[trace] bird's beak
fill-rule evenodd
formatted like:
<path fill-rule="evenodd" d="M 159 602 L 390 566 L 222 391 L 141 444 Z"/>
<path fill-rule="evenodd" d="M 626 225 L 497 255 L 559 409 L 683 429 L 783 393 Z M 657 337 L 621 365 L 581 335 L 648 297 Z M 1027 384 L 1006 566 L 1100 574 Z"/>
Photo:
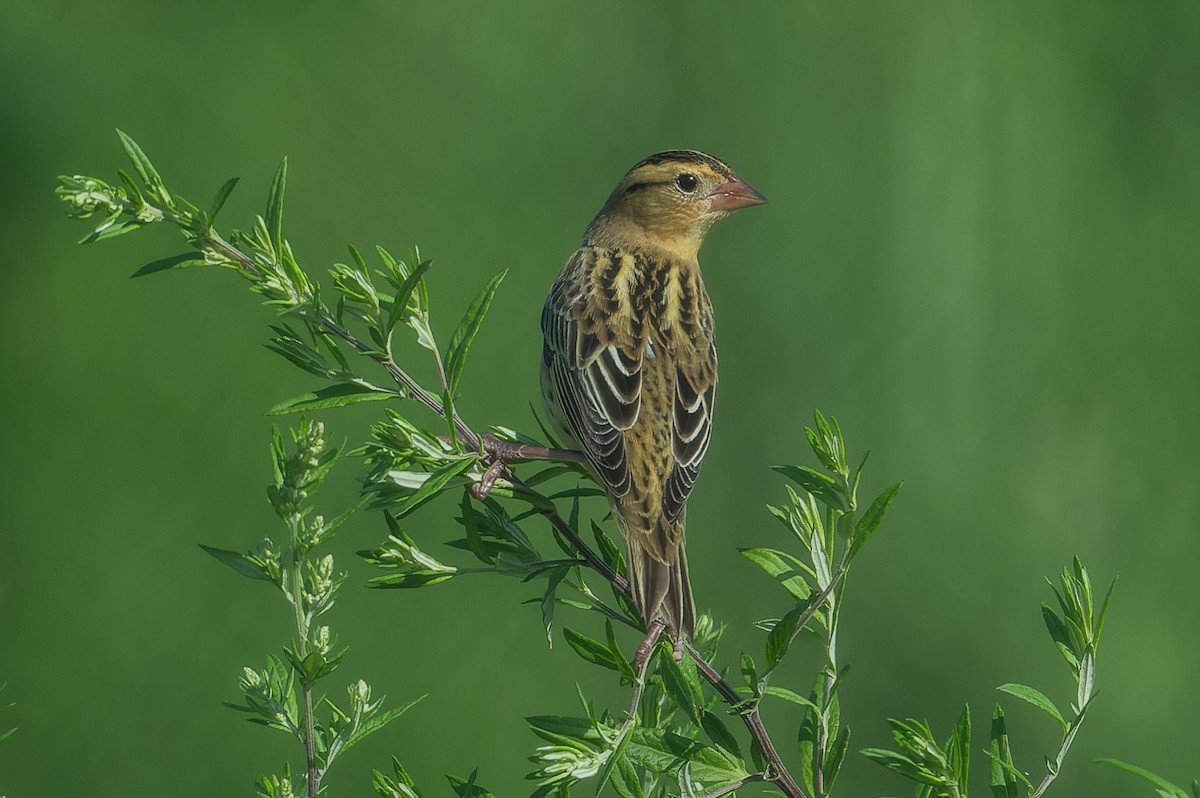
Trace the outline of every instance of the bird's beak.
<path fill-rule="evenodd" d="M 710 196 L 710 208 L 715 211 L 731 211 L 743 208 L 764 204 L 768 202 L 766 197 L 735 174 L 731 174 L 730 178 L 720 185 L 716 189 Z"/>

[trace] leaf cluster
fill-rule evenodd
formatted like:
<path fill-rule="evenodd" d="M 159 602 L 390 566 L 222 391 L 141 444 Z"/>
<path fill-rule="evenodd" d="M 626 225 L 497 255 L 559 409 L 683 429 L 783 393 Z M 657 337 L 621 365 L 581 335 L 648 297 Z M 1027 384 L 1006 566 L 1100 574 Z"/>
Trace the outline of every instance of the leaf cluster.
<path fill-rule="evenodd" d="M 1062 733 L 1058 751 L 1044 757 L 1046 772 L 1037 785 L 1014 763 L 1004 710 L 996 703 L 992 717 L 988 748 L 990 787 L 995 798 L 1017 798 L 1023 792 L 1031 798 L 1042 796 L 1058 775 L 1095 694 L 1095 660 L 1104 621 L 1116 582 L 1111 583 L 1098 610 L 1094 604 L 1091 581 L 1086 568 L 1077 557 L 1070 568 L 1063 569 L 1058 587 L 1051 583 L 1059 610 L 1042 601 L 1043 619 L 1051 637 L 1078 687 L 1068 713 L 1062 713 L 1051 699 L 1040 690 L 1020 683 L 1005 683 L 996 689 L 1030 704 L 1054 720 Z M 939 746 L 926 722 L 910 719 L 903 721 L 889 719 L 898 750 L 868 748 L 862 754 L 917 784 L 917 798 L 959 798 L 966 796 L 971 742 L 970 710 L 967 706 L 947 741 Z"/>
<path fill-rule="evenodd" d="M 347 687 L 346 701 L 340 704 L 327 697 L 315 699 L 315 686 L 336 671 L 347 655 L 328 626 L 317 622 L 334 606 L 334 597 L 345 576 L 336 572 L 332 555 L 317 555 L 314 549 L 329 541 L 357 508 L 352 508 L 331 521 L 316 513 L 310 500 L 338 462 L 340 449 L 326 445 L 323 424 L 303 419 L 292 435 L 293 447 L 289 449 L 276 428 L 270 447 L 273 478 L 267 489 L 268 501 L 290 534 L 281 544 L 266 538 L 251 552 L 243 553 L 202 545 L 203 550 L 244 577 L 272 583 L 290 606 L 295 636 L 280 656 L 269 655 L 264 669 L 244 668 L 240 682 L 241 702 L 225 702 L 228 707 L 247 714 L 249 721 L 290 734 L 305 748 L 304 794 L 316 796 L 328 770 L 338 756 L 400 715 L 416 702 L 385 710 L 382 699 L 372 699 L 370 686 L 360 679 Z M 274 798 L 302 794 L 289 766 L 282 775 L 269 775 L 260 780 L 259 793 Z"/>

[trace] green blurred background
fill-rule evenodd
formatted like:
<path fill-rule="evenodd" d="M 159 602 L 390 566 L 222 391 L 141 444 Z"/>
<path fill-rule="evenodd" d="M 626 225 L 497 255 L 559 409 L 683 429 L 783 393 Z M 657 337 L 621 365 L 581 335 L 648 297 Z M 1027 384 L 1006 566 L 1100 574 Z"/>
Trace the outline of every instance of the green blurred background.
<path fill-rule="evenodd" d="M 968 700 L 982 731 L 1001 682 L 1030 682 L 1066 706 L 1074 689 L 1040 622 L 1044 582 L 1079 552 L 1100 584 L 1121 575 L 1100 658 L 1100 696 L 1054 795 L 1150 795 L 1149 787 L 1088 760 L 1116 755 L 1182 783 L 1200 773 L 1197 609 L 1200 278 L 1200 3 L 1152 3 L 428 3 L 66 2 L 6 2 L 0 31 L 2 346 L 0 465 L 0 683 L 8 682 L 0 725 L 20 728 L 0 749 L 0 795 L 249 795 L 255 775 L 298 759 L 286 740 L 219 706 L 235 696 L 238 672 L 284 642 L 288 614 L 273 595 L 203 556 L 197 542 L 242 549 L 276 528 L 265 500 L 269 406 L 315 385 L 261 346 L 269 316 L 227 272 L 191 272 L 129 282 L 136 266 L 181 249 L 175 232 L 157 229 L 85 248 L 51 192 L 59 172 L 113 176 L 123 160 L 113 127 L 137 137 L 176 191 L 203 204 L 227 176 L 242 176 L 224 224 L 248 226 L 281 155 L 290 156 L 289 239 L 311 270 L 345 258 L 345 243 L 419 246 L 431 257 L 435 319 L 444 336 L 488 275 L 511 269 L 468 367 L 461 410 L 471 421 L 533 428 L 540 303 L 553 276 L 619 175 L 643 155 L 671 147 L 703 148 L 725 159 L 773 200 L 717 230 L 702 256 L 718 320 L 722 385 L 716 436 L 692 503 L 690 547 L 697 596 L 730 624 L 722 661 L 762 646 L 751 620 L 780 613 L 783 595 L 733 548 L 787 543 L 762 506 L 783 492 L 769 464 L 807 460 L 801 430 L 816 406 L 839 417 L 855 452 L 872 449 L 868 488 L 907 481 L 887 524 L 858 565 L 844 617 L 845 703 L 855 748 L 888 744 L 885 716 L 925 716 L 942 735 Z M 441 776 L 481 766 L 480 780 L 504 795 L 525 795 L 532 748 L 522 715 L 576 711 L 575 682 L 619 710 L 626 694 L 560 644 L 547 651 L 529 587 L 488 579 L 383 595 L 359 588 L 370 574 L 350 553 L 383 538 L 379 520 L 365 515 L 343 533 L 338 553 L 351 578 L 330 620 L 352 653 L 334 683 L 363 676 L 395 702 L 428 692 L 425 702 L 348 756 L 329 782 L 334 794 L 367 795 L 369 770 L 398 753 L 430 795 L 449 794 Z M 1056 738 L 1052 722 L 1008 700 L 1017 763 L 1035 771 Z M 856 797 L 910 791 L 881 768 L 855 756 L 838 792 Z M 379 406 L 325 416 L 334 438 L 360 441 Z M 424 541 L 449 537 L 449 504 L 420 512 L 408 528 Z M 348 462 L 322 503 L 332 513 L 354 497 L 356 467 Z M 777 709 L 768 720 L 789 750 L 795 717 Z M 782 679 L 806 689 L 803 655 Z"/>

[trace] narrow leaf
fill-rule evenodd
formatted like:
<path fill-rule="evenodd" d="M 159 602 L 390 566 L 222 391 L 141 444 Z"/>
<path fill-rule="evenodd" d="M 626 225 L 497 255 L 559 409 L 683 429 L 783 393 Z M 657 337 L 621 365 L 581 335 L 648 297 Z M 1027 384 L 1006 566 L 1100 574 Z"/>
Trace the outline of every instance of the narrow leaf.
<path fill-rule="evenodd" d="M 126 153 L 145 185 L 153 191 L 164 203 L 169 204 L 171 200 L 170 196 L 167 192 L 161 177 L 145 153 L 135 141 L 118 128 L 117 133 Z"/>
<path fill-rule="evenodd" d="M 1017 772 L 1012 759 L 1003 710 L 997 703 L 992 719 L 990 744 L 987 752 L 990 758 L 990 784 L 994 798 L 1018 798 L 1019 792 L 1018 783 L 1012 774 Z"/>
<path fill-rule="evenodd" d="M 342 749 L 343 752 L 385 726 L 424 699 L 427 696 L 421 696 L 413 700 L 401 705 L 371 716 L 365 719 L 354 734 L 348 739 Z"/>
<path fill-rule="evenodd" d="M 804 600 L 812 593 L 811 589 L 805 577 L 805 573 L 812 575 L 812 570 L 800 560 L 786 553 L 771 548 L 738 548 L 739 553 L 757 565 L 777 581 L 797 600 Z"/>
<path fill-rule="evenodd" d="M 849 509 L 846 499 L 840 492 L 836 481 L 827 475 L 805 466 L 789 465 L 778 465 L 771 469 L 783 475 L 794 482 L 827 505 L 843 513 Z"/>
<path fill-rule="evenodd" d="M 199 544 L 202 549 L 220 562 L 241 574 L 250 578 L 269 582 L 273 581 L 262 565 L 244 554 L 205 545 Z"/>
<path fill-rule="evenodd" d="M 612 659 L 612 655 L 607 646 L 569 627 L 563 627 L 564 638 L 573 650 L 584 660 L 615 671 L 620 671 L 618 664 Z"/>
<path fill-rule="evenodd" d="M 739 743 L 719 717 L 711 711 L 705 710 L 701 719 L 701 725 L 713 743 L 722 748 L 729 751 L 740 759 L 742 758 Z"/>
<path fill-rule="evenodd" d="M 495 564 L 495 557 L 489 553 L 480 533 L 477 514 L 469 494 L 464 491 L 460 504 L 460 508 L 462 515 L 462 522 L 465 532 L 465 536 L 469 549 L 480 561 L 490 565 Z"/>
<path fill-rule="evenodd" d="M 375 401 L 396 398 L 398 395 L 392 391 L 355 383 L 341 383 L 295 397 L 275 405 L 267 411 L 267 415 L 276 416 L 344 406 L 366 401 Z"/>
<path fill-rule="evenodd" d="M 1023 684 L 1007 683 L 997 687 L 997 689 L 1021 699 L 1041 710 L 1056 720 L 1062 727 L 1065 732 L 1069 726 L 1052 701 L 1044 694 L 1036 689 Z"/>
<path fill-rule="evenodd" d="M 789 689 L 776 686 L 768 686 L 763 689 L 764 694 L 782 699 L 814 711 L 819 713 L 821 710 L 813 701 Z"/>
<path fill-rule="evenodd" d="M 497 289 L 507 273 L 507 269 L 498 273 L 490 280 L 472 302 L 451 338 L 446 359 L 446 367 L 449 393 L 453 394 L 456 390 L 465 366 L 466 355 L 480 328 Z"/>
<path fill-rule="evenodd" d="M 636 770 L 630 762 L 627 756 L 623 755 L 615 757 L 616 765 L 610 776 L 610 783 L 621 798 L 645 798 L 641 780 Z"/>
<path fill-rule="evenodd" d="M 391 307 L 384 333 L 388 334 L 396 327 L 408 308 L 411 297 L 426 273 L 432 265 L 432 261 L 425 261 L 416 265 L 396 291 Z"/>
<path fill-rule="evenodd" d="M 489 790 L 474 783 L 477 771 L 473 771 L 471 775 L 466 780 L 452 775 L 447 775 L 447 779 L 458 798 L 495 798 L 494 794 Z"/>
<path fill-rule="evenodd" d="M 440 493 L 452 479 L 465 471 L 476 462 L 476 458 L 464 458 L 459 460 L 452 461 L 441 468 L 431 473 L 416 492 L 403 500 L 401 508 L 397 513 L 397 518 L 406 516 Z"/>
<path fill-rule="evenodd" d="M 229 179 L 221 186 L 209 207 L 206 216 L 207 221 L 210 227 L 227 200 L 240 178 L 235 177 Z"/>
<path fill-rule="evenodd" d="M 284 157 L 274 176 L 269 192 L 264 220 L 277 256 L 281 261 L 284 257 L 283 236 L 283 215 L 287 170 L 287 158 Z"/>
<path fill-rule="evenodd" d="M 1174 798 L 1190 798 L 1185 790 L 1149 771 L 1131 764 L 1116 759 L 1104 757 L 1092 761 L 1099 763 L 1105 763 L 1140 777 L 1153 784 L 1160 790 Z"/>
<path fill-rule="evenodd" d="M 902 486 L 904 483 L 894 483 L 884 490 L 872 503 L 856 524 L 853 532 L 852 551 L 856 552 L 862 548 L 874 533 L 884 517 Z"/>
<path fill-rule="evenodd" d="M 952 733 L 951 741 L 947 744 L 946 749 L 954 754 L 950 763 L 955 769 L 959 791 L 963 796 L 968 794 L 969 771 L 972 739 L 972 725 L 969 705 L 966 705 Z"/>
<path fill-rule="evenodd" d="M 131 275 L 131 279 L 140 277 L 155 273 L 174 269 L 196 267 L 209 265 L 201 254 L 194 252 L 188 252 L 154 261 L 141 267 Z"/>
<path fill-rule="evenodd" d="M 553 619 L 556 602 L 558 586 L 570 571 L 569 566 L 561 566 L 552 570 L 549 575 L 547 587 L 541 600 L 542 621 L 546 634 L 549 649 L 553 647 Z M 464 502 L 470 500 L 465 494 Z"/>
<path fill-rule="evenodd" d="M 799 623 L 801 616 L 805 614 L 810 607 L 811 601 L 800 601 L 774 626 L 768 636 L 765 653 L 768 670 L 773 669 L 785 656 L 793 640 L 800 630 Z"/>

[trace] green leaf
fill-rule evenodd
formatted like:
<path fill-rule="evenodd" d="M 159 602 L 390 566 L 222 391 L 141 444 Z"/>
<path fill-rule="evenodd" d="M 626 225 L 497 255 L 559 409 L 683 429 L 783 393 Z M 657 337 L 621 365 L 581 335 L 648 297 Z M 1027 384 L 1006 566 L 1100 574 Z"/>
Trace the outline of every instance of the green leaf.
<path fill-rule="evenodd" d="M 115 237 L 138 229 L 148 223 L 132 218 L 122 219 L 119 211 L 110 216 L 91 233 L 78 243 L 84 244 L 91 243 Z"/>
<path fill-rule="evenodd" d="M 715 714 L 708 710 L 704 710 L 701 720 L 701 725 L 713 743 L 721 748 L 731 752 L 740 760 L 742 757 L 738 741 L 731 733 L 723 721 Z"/>
<path fill-rule="evenodd" d="M 298 413 L 344 406 L 361 402 L 384 400 L 399 397 L 395 392 L 371 386 L 354 383 L 340 383 L 295 397 L 275 405 L 267 411 L 267 415 L 274 416 Z"/>
<path fill-rule="evenodd" d="M 745 652 L 742 652 L 739 659 L 739 667 L 748 687 L 757 694 L 759 687 L 759 680 L 756 666 L 751 655 Z"/>
<path fill-rule="evenodd" d="M 821 709 L 811 700 L 789 689 L 775 686 L 766 686 L 763 691 L 764 695 L 780 698 L 811 710 L 820 713 Z"/>
<path fill-rule="evenodd" d="M 830 744 L 825 764 L 825 787 L 827 791 L 832 789 L 843 763 L 849 746 L 850 734 L 850 727 L 843 727 Z"/>
<path fill-rule="evenodd" d="M 409 325 L 416 333 L 417 343 L 421 346 L 431 351 L 440 359 L 441 355 L 439 353 L 427 313 L 422 311 L 416 312 L 409 316 L 407 321 Z"/>
<path fill-rule="evenodd" d="M 1001 706 L 997 704 L 994 710 L 991 728 L 991 739 L 987 752 L 990 759 L 990 784 L 994 798 L 1018 798 L 1019 794 L 1018 782 L 1014 774 L 1020 775 L 1013 763 L 1008 738 L 1004 714 Z"/>
<path fill-rule="evenodd" d="M 936 780 L 931 780 L 928 772 L 912 759 L 900 753 L 885 749 L 877 748 L 868 748 L 860 750 L 861 754 L 877 764 L 894 771 L 912 780 L 927 784 L 936 784 Z"/>
<path fill-rule="evenodd" d="M 556 592 L 559 585 L 570 571 L 570 566 L 561 566 L 550 571 L 546 589 L 541 600 L 542 621 L 547 637 L 548 647 L 552 648 L 553 644 L 553 633 L 552 635 L 554 610 L 556 603 Z"/>
<path fill-rule="evenodd" d="M 659 670 L 665 690 L 694 723 L 700 722 L 704 704 L 703 695 L 698 684 L 687 677 L 683 670 L 684 662 L 690 662 L 689 658 L 677 663 L 673 656 L 669 654 L 658 658 Z"/>
<path fill-rule="evenodd" d="M 384 333 L 389 335 L 399 322 L 408 308 L 410 299 L 432 264 L 432 261 L 427 260 L 416 265 L 397 290 L 392 302 L 386 327 Z"/>
<path fill-rule="evenodd" d="M 170 195 L 166 190 L 161 177 L 145 153 L 135 141 L 122 131 L 118 129 L 117 134 L 128 157 L 144 183 L 164 204 L 170 205 L 171 201 Z"/>
<path fill-rule="evenodd" d="M 563 740 L 576 741 L 602 742 L 600 736 L 589 719 L 549 715 L 542 716 L 527 716 L 525 719 L 534 733 L 548 741 L 557 743 Z"/>
<path fill-rule="evenodd" d="M 477 514 L 469 494 L 464 492 L 460 502 L 461 522 L 465 532 L 465 538 L 471 552 L 482 562 L 489 565 L 495 564 L 495 557 L 488 551 L 480 533 Z"/>
<path fill-rule="evenodd" d="M 505 269 L 494 276 L 476 297 L 469 307 L 452 336 L 447 350 L 446 367 L 449 393 L 454 395 L 464 369 L 467 353 L 479 330 L 497 289 L 507 273 Z"/>
<path fill-rule="evenodd" d="M 686 737 L 657 729 L 639 727 L 630 731 L 626 754 L 631 762 L 657 775 L 677 773 L 681 767 L 687 764 L 691 778 L 704 784 L 717 786 L 735 781 L 748 775 L 744 765 L 735 757 L 727 752 L 715 747 L 703 745 Z"/>
<path fill-rule="evenodd" d="M 206 217 L 209 226 L 211 227 L 216 217 L 224 205 L 240 178 L 235 177 L 229 179 L 220 187 L 207 212 Z"/>
<path fill-rule="evenodd" d="M 451 571 L 426 569 L 374 577 L 368 580 L 367 587 L 381 589 L 412 589 L 430 586 L 449 580 L 457 575 L 457 571 Z"/>
<path fill-rule="evenodd" d="M 581 633 L 569 627 L 563 627 L 564 638 L 573 650 L 584 660 L 618 672 L 621 670 L 608 647 L 600 642 Z"/>
<path fill-rule="evenodd" d="M 872 503 L 855 525 L 851 547 L 851 556 L 863 547 L 873 534 L 883 519 L 903 484 L 902 481 L 891 485 L 882 492 Z"/>
<path fill-rule="evenodd" d="M 628 761 L 625 755 L 625 751 L 630 741 L 630 732 L 636 725 L 636 718 L 630 718 L 627 724 L 622 726 L 617 744 L 600 770 L 597 779 L 595 793 L 598 796 L 609 781 L 620 760 Z M 589 704 L 589 716 L 594 719 L 594 712 Z"/>
<path fill-rule="evenodd" d="M 447 779 L 458 798 L 495 798 L 494 794 L 489 790 L 475 783 L 476 776 L 478 771 L 476 769 L 466 780 L 452 775 L 447 775 Z"/>
<path fill-rule="evenodd" d="M 606 636 L 608 648 L 614 661 L 617 665 L 623 682 L 632 683 L 637 682 L 637 675 L 628 659 L 624 655 L 616 638 L 614 629 L 611 620 L 606 618 Z"/>
<path fill-rule="evenodd" d="M 277 257 L 281 262 L 284 257 L 283 234 L 283 222 L 284 196 L 286 187 L 287 165 L 286 156 L 281 162 L 275 174 L 269 191 L 264 221 Z"/>
<path fill-rule="evenodd" d="M 739 553 L 757 565 L 777 581 L 797 600 L 805 600 L 812 591 L 804 575 L 806 573 L 812 575 L 812 570 L 803 562 L 789 554 L 771 548 L 738 548 Z"/>
<path fill-rule="evenodd" d="M 381 729 L 421 701 L 427 696 L 423 695 L 400 706 L 378 713 L 367 718 L 363 721 L 356 732 L 347 740 L 342 749 L 343 752 L 364 739 L 371 734 Z"/>
<path fill-rule="evenodd" d="M 1078 669 L 1079 663 L 1069 631 L 1061 619 L 1044 600 L 1041 604 L 1041 609 L 1044 623 L 1049 633 L 1063 657 L 1074 673 Z"/>
<path fill-rule="evenodd" d="M 477 458 L 471 457 L 452 461 L 433 472 L 426 478 L 416 492 L 400 501 L 400 508 L 397 512 L 397 517 L 403 517 L 408 515 L 425 503 L 438 495 L 450 481 L 464 472 L 476 462 Z"/>
<path fill-rule="evenodd" d="M 262 564 L 252 558 L 240 553 L 209 546 L 199 543 L 200 548 L 222 563 L 239 573 L 253 579 L 271 582 L 273 581 Z"/>
<path fill-rule="evenodd" d="M 1062 727 L 1065 732 L 1069 726 L 1052 701 L 1044 694 L 1036 689 L 1025 685 L 1014 683 L 1001 684 L 997 689 L 1021 699 L 1041 710 L 1056 720 Z"/>
<path fill-rule="evenodd" d="M 640 778 L 626 755 L 623 753 L 615 758 L 615 766 L 610 774 L 610 782 L 620 798 L 645 798 Z"/>
<path fill-rule="evenodd" d="M 688 766 L 689 776 L 707 786 L 716 787 L 740 780 L 749 774 L 741 760 L 722 748 L 711 746 L 702 746 L 692 752 Z"/>
<path fill-rule="evenodd" d="M 131 275 L 131 279 L 169 270 L 210 265 L 198 252 L 188 252 L 154 261 L 141 267 Z"/>
<path fill-rule="evenodd" d="M 951 736 L 944 748 L 948 754 L 948 764 L 956 775 L 959 792 L 963 795 L 968 795 L 968 788 L 972 733 L 971 715 L 969 705 L 966 705 L 952 732 Z"/>
<path fill-rule="evenodd" d="M 837 482 L 827 475 L 806 466 L 788 465 L 772 466 L 772 470 L 783 475 L 794 482 L 827 505 L 843 513 L 849 509 L 846 498 L 840 491 Z"/>
<path fill-rule="evenodd" d="M 811 600 L 799 601 L 772 629 L 768 636 L 765 653 L 768 671 L 773 669 L 785 656 L 793 640 L 800 630 L 799 624 L 801 618 L 809 609 L 811 605 Z"/>
<path fill-rule="evenodd" d="M 621 574 L 625 574 L 625 567 L 624 556 L 621 550 L 596 522 L 592 519 L 591 527 L 600 553 L 605 562 L 617 572 Z"/>
<path fill-rule="evenodd" d="M 1119 760 L 1105 757 L 1093 760 L 1094 762 L 1108 764 L 1130 773 L 1138 776 L 1155 785 L 1162 794 L 1171 796 L 1171 798 L 1189 798 L 1187 792 L 1182 788 L 1147 770 Z"/>

